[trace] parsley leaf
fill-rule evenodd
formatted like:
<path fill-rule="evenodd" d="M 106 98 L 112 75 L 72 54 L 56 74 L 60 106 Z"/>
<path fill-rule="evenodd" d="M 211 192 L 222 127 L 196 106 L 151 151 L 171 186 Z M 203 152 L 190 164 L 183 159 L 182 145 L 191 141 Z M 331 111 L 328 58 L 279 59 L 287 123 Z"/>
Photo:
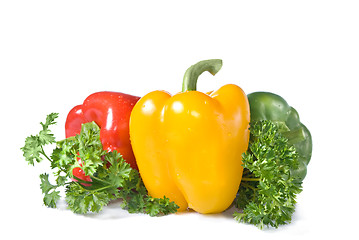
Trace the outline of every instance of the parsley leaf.
<path fill-rule="evenodd" d="M 159 214 L 164 214 L 164 215 L 176 212 L 176 211 L 178 207 L 173 203 L 175 202 L 170 202 L 169 199 L 164 196 L 163 198 L 155 198 L 149 197 L 147 198 L 147 202 L 145 208 L 146 213 L 147 213 L 151 216 L 155 216 Z"/>
<path fill-rule="evenodd" d="M 49 126 L 55 124 L 55 120 L 58 116 L 58 113 L 52 113 L 47 116 L 46 121 L 45 123 L 39 123 L 42 125 L 42 129 L 39 133 L 39 134 L 34 136 L 32 135 L 26 138 L 25 141 L 25 145 L 20 149 L 23 151 L 23 155 L 25 159 L 29 164 L 34 165 L 34 161 L 39 162 L 43 160 L 42 156 L 48 158 L 43 149 L 43 146 L 48 144 L 55 143 L 55 139 L 53 135 L 49 129 Z"/>
<path fill-rule="evenodd" d="M 49 179 L 49 175 L 47 174 L 41 174 L 40 176 L 41 182 L 40 187 L 42 191 L 42 193 L 46 194 L 51 190 L 55 188 L 56 188 L 56 186 L 51 184 L 50 183 L 48 177 Z"/>
<path fill-rule="evenodd" d="M 234 204 L 243 211 L 234 213 L 234 218 L 238 221 L 253 224 L 262 229 L 266 226 L 277 227 L 281 225 L 289 223 L 295 210 L 296 199 L 296 195 L 302 191 L 301 183 L 296 182 L 291 175 L 291 169 L 295 169 L 299 166 L 298 159 L 298 155 L 294 147 L 288 143 L 288 139 L 282 136 L 276 124 L 267 120 L 251 122 L 249 147 L 246 153 L 243 154 L 243 162 L 244 170 L 241 184 Z"/>
<path fill-rule="evenodd" d="M 123 200 L 122 208 L 127 209 L 131 213 L 143 213 L 148 214 L 151 216 L 166 215 L 171 213 L 175 213 L 179 207 L 172 201 L 168 198 L 164 196 L 163 198 L 153 198 L 149 196 L 138 171 L 133 170 L 130 175 L 129 181 L 126 181 L 119 193 L 119 197 Z"/>
<path fill-rule="evenodd" d="M 76 144 L 77 142 L 76 149 L 79 157 L 82 161 L 82 168 L 86 175 L 91 175 L 95 173 L 97 168 L 98 167 L 103 165 L 102 156 L 106 153 L 103 149 L 100 139 L 100 129 L 95 122 L 90 122 L 92 123 L 87 123 L 82 125 L 81 132 L 80 134 L 75 136 Z"/>
<path fill-rule="evenodd" d="M 73 211 L 74 213 L 85 214 L 89 212 L 100 212 L 103 208 L 105 206 L 111 201 L 109 200 L 115 199 L 115 196 L 105 191 L 91 191 L 84 188 L 79 184 L 75 182 L 71 182 L 66 188 L 66 200 L 69 209 Z"/>
<path fill-rule="evenodd" d="M 34 165 L 34 161 L 39 162 L 40 162 L 43 160 L 41 156 L 43 149 L 39 140 L 39 138 L 38 136 L 34 136 L 30 135 L 32 136 L 27 137 L 25 141 L 25 146 L 20 149 L 23 151 L 23 155 L 25 159 L 29 164 Z"/>
<path fill-rule="evenodd" d="M 49 175 L 47 174 L 41 174 L 40 176 L 41 182 L 40 187 L 42 191 L 45 195 L 44 196 L 43 201 L 46 207 L 47 206 L 52 208 L 56 208 L 56 204 L 59 199 L 60 199 L 60 193 L 61 192 L 53 190 L 57 188 L 57 186 L 56 185 L 52 185 L 49 181 Z"/>

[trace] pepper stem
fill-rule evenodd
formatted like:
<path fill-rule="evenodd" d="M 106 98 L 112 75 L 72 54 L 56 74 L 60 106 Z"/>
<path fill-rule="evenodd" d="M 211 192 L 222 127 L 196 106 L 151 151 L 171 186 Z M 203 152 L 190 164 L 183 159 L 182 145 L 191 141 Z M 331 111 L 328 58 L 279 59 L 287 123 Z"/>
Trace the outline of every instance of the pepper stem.
<path fill-rule="evenodd" d="M 185 73 L 183 80 L 182 88 L 182 92 L 189 91 L 196 91 L 198 77 L 204 72 L 207 71 L 214 75 L 221 69 L 222 65 L 222 60 L 220 59 L 209 59 L 211 60 L 207 60 L 201 61 L 189 67 Z"/>

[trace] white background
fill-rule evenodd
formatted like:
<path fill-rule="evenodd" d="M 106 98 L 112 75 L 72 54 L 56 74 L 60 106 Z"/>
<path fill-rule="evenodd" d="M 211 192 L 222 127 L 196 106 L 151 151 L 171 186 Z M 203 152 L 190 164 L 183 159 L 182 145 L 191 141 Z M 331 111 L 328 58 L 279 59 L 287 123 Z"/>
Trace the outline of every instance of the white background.
<path fill-rule="evenodd" d="M 13 0 L 0 2 L 0 15 L 1 145 L 0 204 L 1 208 L 0 239 L 18 239 L 22 236 L 40 239 L 127 239 L 134 237 L 177 239 L 201 239 L 230 237 L 234 239 L 279 239 L 313 237 L 341 237 L 351 239 L 358 237 L 358 171 L 359 125 L 358 114 L 359 46 L 359 1 L 305 1 L 156 1 L 19 1 Z M 271 91 L 283 96 L 300 114 L 302 122 L 310 129 L 313 137 L 313 154 L 303 186 L 304 190 L 298 197 L 297 209 L 291 224 L 275 229 L 259 230 L 253 226 L 236 223 L 231 216 L 233 209 L 218 215 L 202 215 L 195 213 L 178 214 L 159 218 L 130 214 L 118 208 L 119 203 L 113 203 L 100 214 L 84 216 L 71 213 L 62 202 L 57 210 L 43 207 L 38 175 L 50 169 L 46 163 L 33 167 L 26 164 L 20 150 L 26 137 L 41 130 L 39 123 L 51 112 L 59 112 L 58 125 L 52 128 L 60 141 L 64 136 L 64 124 L 67 113 L 75 105 L 80 104 L 91 93 L 104 90 L 117 91 L 141 96 L 153 90 L 162 89 L 173 93 L 180 92 L 184 72 L 192 63 L 211 58 L 222 58 L 224 64 L 222 70 L 214 77 L 206 73 L 199 79 L 198 90 L 205 91 L 215 89 L 227 83 L 238 84 L 247 93 L 255 91 Z"/>

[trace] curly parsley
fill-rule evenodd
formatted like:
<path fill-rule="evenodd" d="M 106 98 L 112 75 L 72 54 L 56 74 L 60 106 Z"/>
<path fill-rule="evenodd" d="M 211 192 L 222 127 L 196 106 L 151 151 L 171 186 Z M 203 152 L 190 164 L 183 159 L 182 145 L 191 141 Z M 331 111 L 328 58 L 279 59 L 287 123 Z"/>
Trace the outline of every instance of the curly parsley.
<path fill-rule="evenodd" d="M 58 116 L 58 113 L 52 113 L 47 116 L 45 123 L 41 123 L 42 129 L 36 136 L 32 135 L 26 138 L 24 147 L 21 148 L 25 159 L 31 166 L 46 159 L 50 161 L 55 179 L 55 183 L 50 183 L 49 174 L 45 173 L 40 175 L 41 182 L 40 187 L 44 196 L 43 201 L 44 205 L 52 208 L 56 208 L 56 204 L 61 197 L 59 187 L 65 187 L 65 199 L 69 208 L 75 213 L 84 214 L 90 212 L 100 212 L 111 200 L 118 199 L 123 199 L 122 207 L 132 213 L 143 213 L 155 216 L 167 214 L 176 212 L 179 207 L 164 196 L 163 198 L 153 198 L 149 196 L 138 171 L 131 168 L 129 164 L 125 162 L 120 153 L 115 151 L 111 152 L 104 151 L 100 140 L 100 128 L 93 122 L 83 124 L 80 134 L 61 141 L 56 141 L 54 136 L 49 129 L 49 126 L 56 124 L 55 120 Z M 84 181 L 75 177 L 71 172 L 76 167 L 80 167 L 87 175 L 91 177 L 91 182 Z M 56 143 L 56 147 L 53 151 L 50 157 L 45 153 L 43 146 Z M 78 161 L 78 157 L 82 160 L 81 166 Z"/>
<path fill-rule="evenodd" d="M 282 136 L 277 125 L 270 121 L 265 120 L 261 121 L 252 122 L 250 126 L 250 136 L 249 147 L 246 153 L 243 154 L 243 163 L 244 169 L 242 181 L 235 202 L 236 207 L 243 211 L 234 213 L 234 218 L 238 221 L 253 224 L 262 229 L 266 226 L 279 227 L 277 226 L 289 223 L 295 210 L 296 199 L 296 195 L 302 191 L 301 183 L 296 182 L 291 175 L 291 169 L 298 168 L 298 155 L 294 147 L 288 143 L 288 139 Z"/>

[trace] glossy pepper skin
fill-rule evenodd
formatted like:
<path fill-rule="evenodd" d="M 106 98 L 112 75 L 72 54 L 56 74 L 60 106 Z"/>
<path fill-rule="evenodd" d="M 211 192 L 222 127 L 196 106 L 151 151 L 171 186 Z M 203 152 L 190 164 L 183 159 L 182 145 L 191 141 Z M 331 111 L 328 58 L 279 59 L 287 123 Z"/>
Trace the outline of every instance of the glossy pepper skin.
<path fill-rule="evenodd" d="M 282 134 L 288 138 L 289 142 L 293 144 L 297 151 L 299 159 L 299 168 L 295 170 L 292 170 L 292 174 L 297 182 L 301 182 L 305 178 L 307 171 L 307 166 L 311 158 L 312 152 L 312 138 L 310 132 L 304 124 L 300 122 L 299 114 L 297 112 L 293 107 L 289 106 L 285 99 L 273 93 L 267 92 L 256 92 L 248 94 L 248 98 L 250 106 L 251 116 L 251 121 L 262 120 L 269 120 L 277 122 L 282 132 Z"/>
<path fill-rule="evenodd" d="M 236 195 L 241 179 L 243 170 L 241 156 L 248 146 L 249 136 L 249 104 L 246 96 L 240 87 L 232 84 L 225 85 L 209 95 L 195 90 L 198 76 L 204 71 L 208 71 L 214 75 L 220 69 L 222 64 L 221 60 L 207 60 L 197 63 L 188 69 L 184 77 L 183 91 L 172 96 L 164 91 L 155 91 L 146 95 L 139 100 L 133 109 L 130 120 L 130 135 L 133 148 L 141 176 L 148 191 L 152 197 L 168 197 L 180 207 L 178 211 L 183 211 L 189 208 L 201 213 L 215 213 L 224 211 L 230 206 Z"/>
<path fill-rule="evenodd" d="M 112 92 L 106 91 L 92 94 L 86 98 L 82 105 L 75 106 L 68 114 L 65 125 L 65 130 L 66 138 L 73 136 L 80 133 L 82 124 L 85 123 L 94 121 L 100 128 L 100 139 L 103 146 L 104 150 L 111 151 L 117 150 L 130 165 L 133 168 L 138 169 L 132 149 L 129 136 L 129 118 L 133 107 L 139 99 L 139 97 L 117 92 Z M 87 181 L 91 181 L 90 177 L 85 175 L 83 171 L 79 168 L 74 168 L 73 175 L 81 179 Z"/>

